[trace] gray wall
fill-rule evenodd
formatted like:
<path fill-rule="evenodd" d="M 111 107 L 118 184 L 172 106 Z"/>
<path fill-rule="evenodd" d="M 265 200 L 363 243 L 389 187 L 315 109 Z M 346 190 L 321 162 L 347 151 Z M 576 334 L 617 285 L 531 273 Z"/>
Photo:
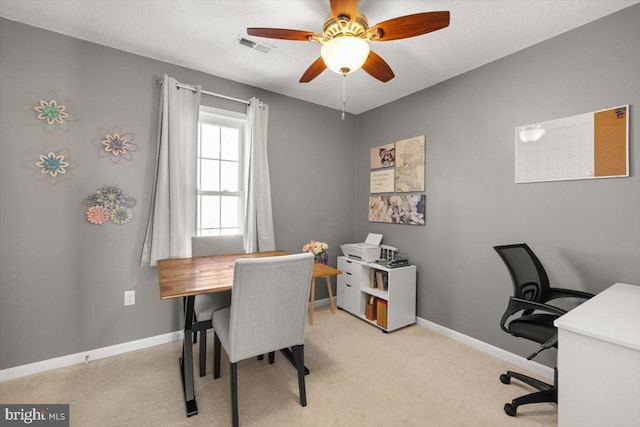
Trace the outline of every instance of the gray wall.
<path fill-rule="evenodd" d="M 243 99 L 257 96 L 270 106 L 268 152 L 270 161 L 276 247 L 296 253 L 312 238 L 328 241 L 333 264 L 341 242 L 352 240 L 355 216 L 353 211 L 356 120 L 351 114 L 341 122 L 339 112 L 227 80 L 5 20 L 0 20 L 0 267 L 0 369 L 7 368 L 180 330 L 180 309 L 177 301 L 160 301 L 156 269 L 137 267 L 149 208 L 156 140 L 159 86 L 154 82 L 166 73 L 183 82 L 202 85 L 204 89 Z M 115 184 L 137 200 L 133 220 L 127 225 L 91 225 L 85 220 L 82 200 L 104 184 Z M 29 159 L 24 150 L 39 149 L 46 143 L 69 150 L 79 165 L 73 172 L 73 179 L 52 184 L 30 180 L 30 173 L 19 165 Z M 71 130 L 45 133 L 41 127 L 32 125 L 28 94 L 55 91 L 65 100 L 70 100 L 79 120 L 71 124 Z M 135 142 L 141 147 L 132 160 L 114 164 L 98 156 L 91 140 L 98 136 L 98 129 L 117 125 L 135 134 Z M 203 96 L 203 103 L 223 108 L 242 109 L 242 105 Z M 123 307 L 123 291 L 136 290 L 136 306 Z M 318 288 L 318 298 L 326 297 L 326 290 Z"/>
<path fill-rule="evenodd" d="M 245 99 L 256 95 L 270 105 L 269 144 L 276 239 L 277 247 L 296 252 L 311 237 L 329 242 L 332 263 L 342 243 L 362 240 L 368 232 L 384 233 L 384 242 L 404 249 L 418 268 L 418 316 L 518 354 L 528 355 L 535 346 L 505 335 L 497 325 L 512 289 L 506 270 L 491 246 L 526 241 L 539 255 L 555 285 L 597 292 L 618 281 L 640 284 L 640 180 L 636 174 L 640 161 L 639 121 L 635 109 L 640 100 L 640 4 L 410 96 L 341 122 L 339 112 L 237 83 L 0 19 L 0 308 L 0 369 L 152 336 L 180 329 L 178 302 L 160 301 L 155 269 L 137 267 L 149 203 L 155 145 L 159 88 L 154 81 L 166 73 L 186 83 L 201 84 L 205 89 Z M 631 105 L 631 178 L 514 185 L 514 128 L 522 124 L 568 116 L 627 103 Z M 427 141 L 427 226 L 405 226 L 368 223 L 369 148 L 424 133 Z M 85 221 L 82 200 L 103 184 L 116 184 L 138 199 L 133 221 L 125 226 L 91 225 Z M 69 149 L 79 164 L 71 181 L 51 185 L 30 180 L 28 171 L 20 168 L 28 150 L 48 143 Z M 79 118 L 68 132 L 47 133 L 28 123 L 28 94 L 53 90 L 72 103 Z M 141 148 L 131 161 L 114 165 L 97 157 L 91 141 L 99 128 L 117 124 L 134 133 Z M 123 290 L 136 289 L 136 306 L 123 308 Z M 203 98 L 210 105 L 238 109 L 239 105 Z M 553 355 L 540 359 L 550 364 Z"/>
<path fill-rule="evenodd" d="M 493 249 L 493 245 L 527 242 L 541 259 L 554 286 L 572 288 L 597 293 L 617 281 L 640 284 L 640 143 L 638 106 L 640 102 L 640 4 L 554 38 L 410 96 L 358 116 L 357 234 L 364 237 L 368 231 L 383 233 L 385 242 L 408 252 L 411 261 L 418 266 L 418 316 L 518 354 L 529 355 L 537 345 L 503 334 L 498 324 L 512 290 L 507 270 Z M 625 178 L 522 184 L 514 185 L 514 127 L 525 124 L 559 118 L 615 106 L 630 103 L 630 133 L 631 177 Z M 426 226 L 370 224 L 367 219 L 369 173 L 368 148 L 422 134 L 426 135 Z M 549 353 L 538 360 L 550 364 L 556 355 Z"/>

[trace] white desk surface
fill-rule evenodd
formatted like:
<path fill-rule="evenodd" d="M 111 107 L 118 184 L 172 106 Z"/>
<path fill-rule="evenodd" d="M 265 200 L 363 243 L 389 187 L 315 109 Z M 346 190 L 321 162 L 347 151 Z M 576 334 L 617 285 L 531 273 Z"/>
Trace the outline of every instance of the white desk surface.
<path fill-rule="evenodd" d="M 556 327 L 576 333 L 620 345 L 636 350 L 640 350 L 640 286 L 621 283 L 617 283 L 588 300 L 559 318 L 554 323 Z"/>

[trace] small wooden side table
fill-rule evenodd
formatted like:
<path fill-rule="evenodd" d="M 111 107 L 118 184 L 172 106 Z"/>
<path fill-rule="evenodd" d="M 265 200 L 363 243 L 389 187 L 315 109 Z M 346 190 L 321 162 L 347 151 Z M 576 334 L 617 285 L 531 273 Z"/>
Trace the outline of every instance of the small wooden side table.
<path fill-rule="evenodd" d="M 330 266 L 318 263 L 315 263 L 312 275 L 311 288 L 311 292 L 309 320 L 309 324 L 313 326 L 314 318 L 315 288 L 315 278 L 325 277 L 332 313 L 336 313 L 336 308 L 331 286 L 330 276 L 342 274 L 342 271 Z"/>

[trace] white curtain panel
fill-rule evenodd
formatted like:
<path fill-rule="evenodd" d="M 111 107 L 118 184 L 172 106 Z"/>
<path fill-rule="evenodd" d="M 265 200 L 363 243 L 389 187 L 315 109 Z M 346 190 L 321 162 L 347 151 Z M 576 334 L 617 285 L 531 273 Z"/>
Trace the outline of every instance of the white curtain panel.
<path fill-rule="evenodd" d="M 150 213 L 141 257 L 140 265 L 156 266 L 159 259 L 191 257 L 191 238 L 196 227 L 196 160 L 198 117 L 202 89 L 196 85 L 195 91 L 177 86 L 179 82 L 164 74 L 160 107 L 157 156 Z"/>
<path fill-rule="evenodd" d="M 246 169 L 245 178 L 246 198 L 245 202 L 246 212 L 244 226 L 244 244 L 246 252 L 267 251 L 275 250 L 275 243 L 273 222 L 267 147 L 268 111 L 268 105 L 262 103 L 255 97 L 251 99 L 247 109 L 247 141 L 245 153 L 248 167 Z"/>

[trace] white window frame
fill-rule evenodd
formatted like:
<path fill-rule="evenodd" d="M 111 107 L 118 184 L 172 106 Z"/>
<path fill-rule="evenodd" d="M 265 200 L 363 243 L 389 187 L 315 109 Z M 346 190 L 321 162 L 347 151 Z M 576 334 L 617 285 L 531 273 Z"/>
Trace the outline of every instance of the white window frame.
<path fill-rule="evenodd" d="M 220 228 L 206 228 L 202 227 L 202 207 L 199 201 L 200 196 L 206 195 L 223 196 L 238 196 L 240 200 L 238 216 L 238 223 L 239 233 L 232 233 L 242 235 L 243 231 L 245 210 L 244 208 L 245 200 L 244 176 L 245 166 L 245 138 L 247 121 L 246 120 L 246 114 L 234 112 L 206 106 L 200 106 L 198 125 L 198 141 L 196 159 L 197 165 L 196 172 L 196 200 L 193 201 L 196 205 L 196 227 L 195 236 L 211 235 L 203 232 L 207 230 L 218 230 L 217 236 L 224 235 L 230 235 L 222 232 L 227 228 L 220 226 Z M 204 159 L 201 155 L 201 123 L 209 123 L 219 126 L 235 128 L 239 130 L 239 148 L 238 171 L 238 179 L 239 187 L 238 191 L 204 191 L 200 189 L 201 177 L 199 172 L 201 169 L 200 161 Z M 222 202 L 219 209 L 222 211 Z"/>

